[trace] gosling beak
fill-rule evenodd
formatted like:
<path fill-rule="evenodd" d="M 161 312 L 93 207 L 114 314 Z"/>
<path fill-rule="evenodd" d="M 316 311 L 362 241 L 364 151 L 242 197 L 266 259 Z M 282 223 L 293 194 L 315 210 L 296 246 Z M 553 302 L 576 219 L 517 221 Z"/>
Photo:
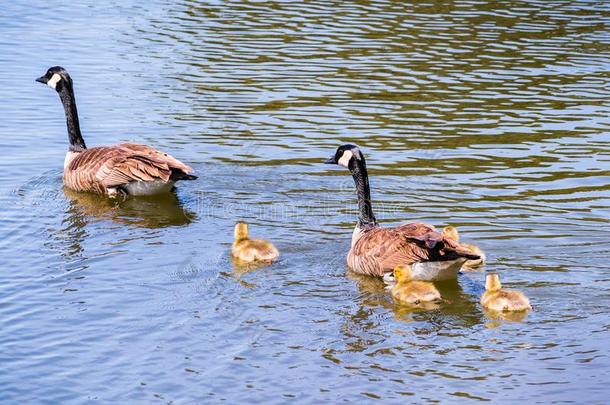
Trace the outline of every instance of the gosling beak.
<path fill-rule="evenodd" d="M 41 83 L 46 84 L 48 80 L 47 80 L 45 76 L 42 76 L 34 80 L 37 82 Z"/>
<path fill-rule="evenodd" d="M 331 157 L 323 162 L 326 164 L 334 164 L 336 163 L 335 160 L 334 156 L 331 156 Z"/>

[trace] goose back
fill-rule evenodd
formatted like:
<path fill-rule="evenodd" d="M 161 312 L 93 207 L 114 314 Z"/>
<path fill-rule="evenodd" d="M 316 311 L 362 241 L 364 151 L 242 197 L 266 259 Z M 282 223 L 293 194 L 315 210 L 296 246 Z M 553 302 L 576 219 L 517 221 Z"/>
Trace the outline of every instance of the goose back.
<path fill-rule="evenodd" d="M 377 227 L 353 233 L 354 239 L 347 258 L 348 266 L 354 271 L 358 273 L 377 276 L 382 276 L 386 273 L 390 272 L 397 266 L 425 262 L 453 261 L 462 258 L 470 258 L 477 259 L 478 256 L 454 240 L 446 237 L 432 226 L 422 223 L 416 222 L 406 224 L 393 228 L 383 228 Z"/>
<path fill-rule="evenodd" d="M 118 188 L 129 190 L 126 186 L 145 182 L 149 182 L 156 186 L 147 190 L 152 194 L 155 190 L 166 191 L 167 187 L 172 185 L 174 181 L 184 178 L 193 178 L 190 174 L 192 169 L 171 156 L 144 145 L 126 143 L 107 147 L 96 147 L 77 152 L 69 152 L 64 166 L 64 182 L 66 186 L 77 191 L 88 191 L 107 194 Z"/>

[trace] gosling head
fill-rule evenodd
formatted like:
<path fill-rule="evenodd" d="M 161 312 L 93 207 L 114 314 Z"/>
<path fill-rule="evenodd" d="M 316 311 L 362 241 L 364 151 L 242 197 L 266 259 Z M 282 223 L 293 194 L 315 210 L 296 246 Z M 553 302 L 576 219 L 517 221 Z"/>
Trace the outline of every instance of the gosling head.
<path fill-rule="evenodd" d="M 337 164 L 341 166 L 349 168 L 351 162 L 360 161 L 364 162 L 364 157 L 357 146 L 352 144 L 346 144 L 338 147 L 338 148 L 334 156 L 331 157 L 324 162 L 327 164 Z"/>
<path fill-rule="evenodd" d="M 497 273 L 487 273 L 486 278 L 485 287 L 486 291 L 496 291 L 501 289 L 501 284 L 499 276 Z"/>
<path fill-rule="evenodd" d="M 393 271 L 396 282 L 408 282 L 412 280 L 413 276 L 413 274 L 411 266 L 407 265 L 400 265 L 395 267 Z"/>
<path fill-rule="evenodd" d="M 247 239 L 249 235 L 247 223 L 241 221 L 236 223 L 234 230 L 234 235 L 235 241 L 244 240 L 242 239 Z"/>
<path fill-rule="evenodd" d="M 453 226 L 447 226 L 443 228 L 443 232 L 444 236 L 459 242 L 459 234 L 457 229 Z"/>
<path fill-rule="evenodd" d="M 36 79 L 36 81 L 47 85 L 58 92 L 65 88 L 72 88 L 72 80 L 70 76 L 67 71 L 63 68 L 59 66 L 54 66 L 47 70 L 46 74 Z"/>

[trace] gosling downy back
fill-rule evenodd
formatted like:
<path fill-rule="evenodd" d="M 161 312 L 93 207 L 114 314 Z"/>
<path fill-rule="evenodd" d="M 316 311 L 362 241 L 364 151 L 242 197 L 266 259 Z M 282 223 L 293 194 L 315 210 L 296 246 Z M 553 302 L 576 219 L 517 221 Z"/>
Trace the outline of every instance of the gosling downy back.
<path fill-rule="evenodd" d="M 248 225 L 244 222 L 237 222 L 234 228 L 234 241 L 232 245 L 232 256 L 237 259 L 243 262 L 272 262 L 279 257 L 279 253 L 272 243 L 261 239 L 250 239 L 249 234 Z"/>
<path fill-rule="evenodd" d="M 432 282 L 417 281 L 413 281 L 413 272 L 411 266 L 397 266 L 393 271 L 396 282 L 394 286 L 390 290 L 393 297 L 400 302 L 411 304 L 418 304 L 428 302 L 436 301 L 441 299 L 441 295 Z"/>
<path fill-rule="evenodd" d="M 486 290 L 482 296 L 480 301 L 483 307 L 489 310 L 501 312 L 506 311 L 524 311 L 532 309 L 528 298 L 522 293 L 518 291 L 504 290 L 502 288 L 499 276 L 497 273 L 489 273 L 486 277 L 485 286 Z"/>

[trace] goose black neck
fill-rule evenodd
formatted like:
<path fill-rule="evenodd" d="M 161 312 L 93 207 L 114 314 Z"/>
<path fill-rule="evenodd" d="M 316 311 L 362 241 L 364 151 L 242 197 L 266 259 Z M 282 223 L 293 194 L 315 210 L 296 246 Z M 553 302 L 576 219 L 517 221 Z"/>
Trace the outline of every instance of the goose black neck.
<path fill-rule="evenodd" d="M 86 149 L 86 146 L 80 130 L 78 115 L 74 94 L 71 83 L 69 84 L 64 84 L 58 92 L 65 111 L 67 128 L 69 137 L 70 146 L 70 150 L 76 152 Z"/>
<path fill-rule="evenodd" d="M 358 224 L 360 228 L 369 228 L 377 226 L 377 222 L 372 209 L 368 174 L 364 157 L 360 159 L 351 159 L 349 165 L 349 169 L 354 179 L 356 187 L 358 203 L 358 208 L 359 212 L 358 217 Z"/>

